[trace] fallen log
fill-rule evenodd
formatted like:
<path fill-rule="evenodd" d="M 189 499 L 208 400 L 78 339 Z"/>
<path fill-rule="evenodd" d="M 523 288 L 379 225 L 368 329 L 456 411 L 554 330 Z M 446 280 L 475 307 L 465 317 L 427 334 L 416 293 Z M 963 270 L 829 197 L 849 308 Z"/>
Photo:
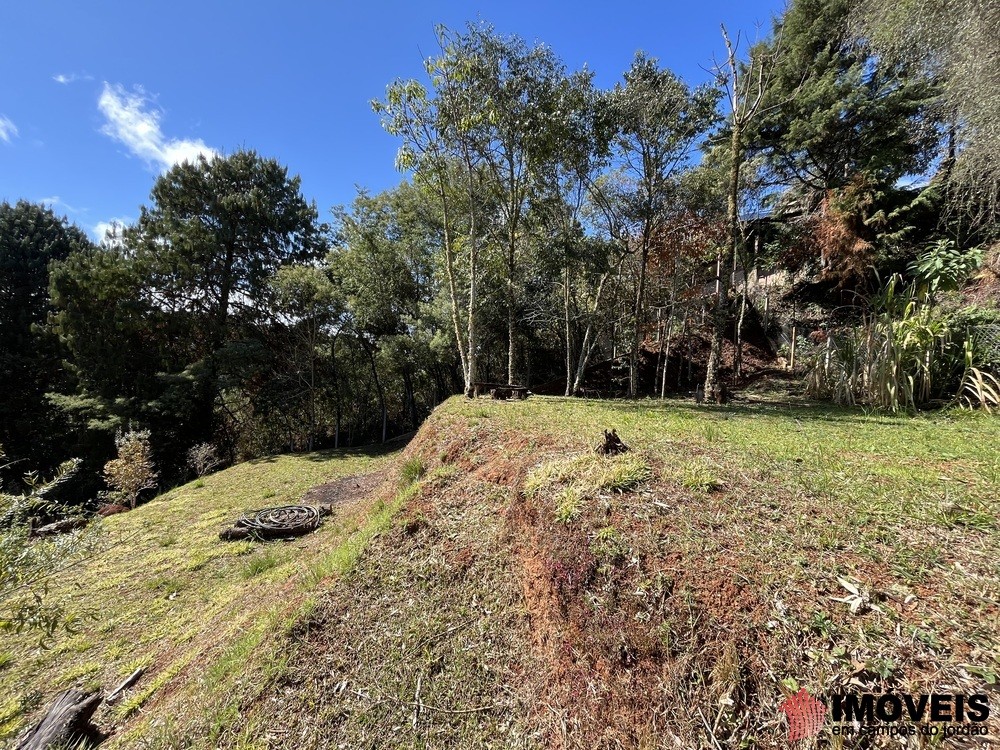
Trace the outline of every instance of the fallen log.
<path fill-rule="evenodd" d="M 53 536 L 84 527 L 89 522 L 84 518 L 69 518 L 58 521 L 36 528 L 31 528 L 31 536 L 38 537 Z"/>
<path fill-rule="evenodd" d="M 100 692 L 89 693 L 70 688 L 58 696 L 40 722 L 22 736 L 16 746 L 16 750 L 45 750 L 58 747 L 76 747 L 83 742 L 92 745 L 98 744 L 106 737 L 99 729 L 90 723 L 94 713 L 103 700 Z"/>

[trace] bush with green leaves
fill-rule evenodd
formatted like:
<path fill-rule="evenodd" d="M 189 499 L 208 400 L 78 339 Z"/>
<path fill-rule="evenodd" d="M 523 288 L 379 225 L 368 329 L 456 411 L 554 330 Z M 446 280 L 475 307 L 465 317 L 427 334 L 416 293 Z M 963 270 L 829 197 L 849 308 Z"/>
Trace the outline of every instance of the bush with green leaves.
<path fill-rule="evenodd" d="M 75 459 L 62 464 L 51 479 L 44 480 L 34 471 L 24 476 L 28 491 L 16 492 L 0 491 L 0 632 L 35 630 L 40 631 L 44 639 L 53 635 L 59 627 L 71 628 L 79 614 L 67 611 L 61 603 L 53 601 L 49 591 L 49 582 L 52 576 L 74 564 L 97 548 L 100 542 L 100 526 L 94 521 L 85 527 L 49 538 L 33 539 L 31 532 L 31 520 L 37 518 L 56 518 L 64 514 L 63 508 L 49 499 L 53 490 L 68 480 L 78 469 L 79 461 Z M 0 469 L 6 468 L 3 451 L 0 447 Z"/>
<path fill-rule="evenodd" d="M 957 289 L 983 264 L 983 251 L 979 246 L 962 251 L 953 240 L 943 239 L 929 245 L 909 266 L 907 270 L 917 281 L 921 289 L 931 298 L 939 291 L 949 291 Z"/>
<path fill-rule="evenodd" d="M 115 440 L 118 456 L 105 464 L 103 477 L 114 490 L 108 497 L 134 509 L 140 492 L 157 487 L 158 475 L 153 464 L 149 430 L 129 430 L 125 432 L 117 431 Z"/>

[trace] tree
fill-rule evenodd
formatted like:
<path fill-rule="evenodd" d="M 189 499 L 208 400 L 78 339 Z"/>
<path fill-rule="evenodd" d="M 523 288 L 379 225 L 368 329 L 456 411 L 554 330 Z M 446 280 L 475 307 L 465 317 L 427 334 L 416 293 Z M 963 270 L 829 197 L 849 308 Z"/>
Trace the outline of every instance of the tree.
<path fill-rule="evenodd" d="M 407 320 L 418 317 L 418 305 L 425 293 L 419 284 L 425 262 L 419 250 L 405 241 L 405 229 L 396 222 L 398 207 L 408 199 L 405 191 L 372 197 L 362 192 L 355 200 L 350 214 L 342 209 L 337 210 L 337 225 L 344 245 L 332 253 L 329 260 L 332 271 L 338 280 L 348 305 L 352 332 L 368 358 L 379 401 L 382 442 L 387 439 L 388 415 L 384 383 L 379 374 L 377 355 L 381 340 L 406 333 Z"/>
<path fill-rule="evenodd" d="M 744 232 L 740 214 L 740 198 L 742 170 L 746 156 L 744 135 L 758 117 L 767 111 L 762 109 L 774 73 L 777 50 L 782 49 L 775 41 L 771 50 L 761 44 L 753 49 L 745 66 L 737 58 L 738 37 L 735 46 L 724 25 L 722 30 L 727 52 L 725 63 L 715 65 L 715 72 L 729 110 L 727 124 L 728 136 L 728 148 L 725 158 L 728 167 L 725 186 L 726 200 L 726 224 L 728 232 L 726 252 L 719 250 L 716 260 L 715 296 L 712 314 L 712 343 L 706 369 L 706 378 L 703 388 L 705 396 L 714 400 L 720 400 L 721 392 L 718 375 L 721 364 L 723 331 L 730 314 L 728 283 L 724 283 L 727 255 L 736 261 L 741 251 Z M 746 289 L 744 284 L 736 341 L 738 351 L 740 344 L 740 331 L 746 304 Z M 740 357 L 737 351 L 737 376 L 740 368 Z M 744 259 L 743 267 L 746 273 L 747 265 Z"/>
<path fill-rule="evenodd" d="M 943 88 L 942 112 L 950 125 L 942 171 L 952 187 L 950 198 L 953 204 L 971 209 L 978 223 L 995 222 L 1000 206 L 1000 102 L 996 94 L 1000 86 L 1000 11 L 995 3 L 961 0 L 944 3 L 919 0 L 902 4 L 886 0 L 861 0 L 854 5 L 852 29 L 861 42 L 870 44 L 883 58 L 895 63 L 917 65 L 930 80 L 939 81 Z"/>
<path fill-rule="evenodd" d="M 475 156 L 470 130 L 478 103 L 478 94 L 461 84 L 468 74 L 469 63 L 450 43 L 448 29 L 440 26 L 437 31 L 441 56 L 425 59 L 424 66 L 433 86 L 433 96 L 419 80 L 396 81 L 387 88 L 386 100 L 372 100 L 373 110 L 380 115 L 383 127 L 403 140 L 397 158 L 397 167 L 402 171 L 412 171 L 415 183 L 428 191 L 438 209 L 451 321 L 462 369 L 465 393 L 470 394 L 478 376 L 479 343 L 478 338 L 481 226 L 482 172 Z M 465 309 L 465 326 L 459 318 Z"/>
<path fill-rule="evenodd" d="M 64 260 L 72 253 L 86 250 L 92 246 L 83 232 L 43 206 L 21 201 L 15 204 L 0 203 L 0 394 L 0 443 L 6 444 L 16 457 L 30 460 L 34 463 L 53 464 L 66 455 L 58 444 L 59 435 L 66 427 L 56 411 L 45 399 L 45 395 L 65 379 L 57 340 L 46 328 L 48 316 L 53 310 L 49 296 L 49 267 L 52 262 Z"/>
<path fill-rule="evenodd" d="M 316 208 L 301 196 L 299 177 L 289 177 L 285 167 L 252 151 L 238 151 L 229 156 L 205 158 L 176 165 L 157 180 L 151 192 L 152 207 L 143 207 L 137 224 L 126 230 L 123 242 L 147 263 L 145 297 L 164 309 L 194 314 L 205 347 L 214 351 L 227 339 L 231 315 L 253 315 L 257 301 L 263 297 L 268 280 L 282 264 L 320 258 L 325 248 Z"/>
<path fill-rule="evenodd" d="M 311 451 L 319 431 L 319 404 L 323 391 L 332 385 L 338 395 L 338 414 L 337 435 L 339 439 L 339 390 L 336 383 L 336 340 L 345 323 L 345 302 L 340 291 L 331 279 L 327 270 L 310 265 L 292 265 L 280 268 L 271 281 L 275 305 L 288 349 L 283 358 L 289 382 L 285 384 L 287 391 L 304 394 L 308 422 L 305 448 Z"/>
<path fill-rule="evenodd" d="M 538 177 L 568 144 L 572 120 L 580 114 L 578 88 L 590 84 L 590 73 L 578 74 L 576 82 L 569 79 L 562 64 L 549 47 L 540 44 L 530 48 L 519 36 L 500 36 L 489 26 L 470 25 L 465 34 L 448 34 L 447 53 L 465 64 L 464 74 L 456 84 L 471 93 L 461 99 L 477 101 L 479 106 L 470 114 L 467 129 L 472 152 L 477 163 L 482 165 L 485 177 L 483 185 L 497 211 L 496 220 L 486 225 L 502 258 L 500 265 L 504 278 L 508 350 L 507 383 L 514 383 L 516 372 L 516 347 L 519 299 L 519 257 L 524 251 L 528 205 Z"/>
<path fill-rule="evenodd" d="M 617 237 L 637 256 L 636 277 L 632 309 L 632 333 L 630 347 L 629 396 L 635 396 L 638 388 L 638 357 L 643 335 L 647 269 L 650 251 L 662 226 L 669 198 L 672 178 L 689 163 L 693 147 L 715 121 L 715 109 L 718 93 L 710 87 L 691 89 L 673 72 L 658 67 L 657 61 L 639 52 L 625 75 L 625 82 L 616 86 L 611 99 L 617 118 L 618 132 L 615 145 L 621 178 L 621 187 L 614 198 L 615 224 L 624 235 Z"/>
<path fill-rule="evenodd" d="M 90 426 L 112 430 L 133 420 L 149 426 L 157 436 L 157 461 L 169 477 L 183 472 L 185 451 L 193 444 L 212 439 L 221 422 L 222 392 L 256 382 L 269 364 L 262 328 L 268 319 L 269 281 L 281 265 L 321 257 L 326 246 L 315 208 L 300 195 L 299 180 L 276 161 L 241 150 L 229 156 L 181 163 L 158 178 L 137 223 L 125 230 L 119 244 L 72 255 L 53 270 L 53 296 L 57 306 L 56 327 L 69 350 L 78 381 L 77 394 L 63 400 L 64 406 L 88 417 Z M 236 438 L 230 433 L 222 443 L 232 459 Z"/>
<path fill-rule="evenodd" d="M 939 138 L 938 123 L 929 110 L 938 92 L 928 79 L 915 75 L 904 65 L 877 60 L 864 46 L 856 44 L 847 29 L 851 0 L 794 0 L 775 24 L 772 40 L 758 53 L 773 56 L 774 62 L 754 133 L 748 133 L 755 149 L 765 154 L 774 181 L 818 193 L 847 186 L 858 173 L 865 173 L 890 186 L 904 175 L 922 173 L 928 166 Z"/>
<path fill-rule="evenodd" d="M 594 89 L 591 72 L 584 70 L 564 79 L 559 88 L 558 117 L 550 116 L 551 152 L 534 169 L 528 222 L 539 248 L 534 252 L 540 264 L 558 271 L 558 277 L 550 273 L 551 282 L 561 286 L 562 332 L 565 360 L 565 395 L 577 393 L 589 361 L 598 344 L 597 330 L 607 297 L 609 279 L 617 272 L 619 278 L 623 258 L 594 217 L 597 207 L 595 199 L 601 174 L 607 167 L 616 124 L 608 96 Z"/>
<path fill-rule="evenodd" d="M 120 431 L 114 436 L 118 455 L 104 466 L 104 475 L 108 484 L 115 490 L 111 496 L 115 500 L 134 508 L 141 492 L 150 489 L 154 489 L 157 485 L 158 474 L 155 470 L 150 442 L 150 431 L 129 429 L 124 433 Z"/>

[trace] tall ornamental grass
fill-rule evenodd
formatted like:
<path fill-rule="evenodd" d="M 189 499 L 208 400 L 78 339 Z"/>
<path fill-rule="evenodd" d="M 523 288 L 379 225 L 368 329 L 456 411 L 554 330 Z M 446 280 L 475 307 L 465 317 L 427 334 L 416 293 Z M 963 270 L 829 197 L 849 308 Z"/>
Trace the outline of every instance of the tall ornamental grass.
<path fill-rule="evenodd" d="M 898 289 L 901 279 L 893 277 L 875 306 L 878 312 L 864 316 L 860 325 L 833 330 L 809 362 L 807 389 L 810 395 L 843 404 L 863 404 L 892 412 L 913 411 L 924 405 L 954 403 L 991 410 L 1000 407 L 1000 380 L 984 366 L 970 331 L 958 327 L 930 303 L 929 297 L 914 285 Z"/>

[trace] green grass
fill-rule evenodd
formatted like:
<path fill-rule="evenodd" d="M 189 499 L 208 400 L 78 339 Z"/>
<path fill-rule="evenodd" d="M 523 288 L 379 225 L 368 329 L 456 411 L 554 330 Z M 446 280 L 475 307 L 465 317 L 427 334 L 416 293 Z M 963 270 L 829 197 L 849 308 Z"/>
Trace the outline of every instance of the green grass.
<path fill-rule="evenodd" d="M 888 683 L 911 668 L 908 652 L 932 668 L 995 681 L 1000 640 L 991 603 L 999 596 L 1000 419 L 956 410 L 903 418 L 825 406 L 696 407 L 688 402 L 611 401 L 541 398 L 499 404 L 455 398 L 434 412 L 431 427 L 460 441 L 446 449 L 427 440 L 389 478 L 391 489 L 335 513 L 314 535 L 283 543 L 219 542 L 216 532 L 248 509 L 297 501 L 306 489 L 334 477 L 375 470 L 385 459 L 357 452 L 275 457 L 220 471 L 106 521 L 108 549 L 51 586 L 53 594 L 96 616 L 42 652 L 30 636 L 5 640 L 0 657 L 0 683 L 16 687 L 0 699 L 0 742 L 38 714 L 57 689 L 69 684 L 99 683 L 107 689 L 140 665 L 148 672 L 109 715 L 119 726 L 108 747 L 256 747 L 265 742 L 270 701 L 297 684 L 288 679 L 294 632 L 320 618 L 333 580 L 338 580 L 346 616 L 326 628 L 358 629 L 355 647 L 369 656 L 372 675 L 395 675 L 404 701 L 418 688 L 400 677 L 415 658 L 405 649 L 394 663 L 356 619 L 359 607 L 389 633 L 418 618 L 430 618 L 410 639 L 415 649 L 429 633 L 459 638 L 443 667 L 461 685 L 460 660 L 469 658 L 466 605 L 438 584 L 497 596 L 489 610 L 499 623 L 524 621 L 518 586 L 509 590 L 508 512 L 526 502 L 538 510 L 540 529 L 583 546 L 553 549 L 544 564 L 594 555 L 597 573 L 586 607 L 598 614 L 617 606 L 640 607 L 621 622 L 642 623 L 672 655 L 728 631 L 712 627 L 704 601 L 720 585 L 736 585 L 766 608 L 752 641 L 779 644 L 766 662 L 771 671 L 754 700 L 771 701 L 771 687 L 788 682 L 812 688 L 861 669 Z M 678 670 L 692 680 L 735 687 L 757 655 L 718 651 L 705 674 Z M 614 428 L 633 451 L 607 459 L 593 452 L 604 430 Z M 365 585 L 391 588 L 397 613 L 387 621 L 384 604 Z M 482 644 L 501 643 L 510 633 L 485 629 Z M 466 560 L 474 572 L 456 574 L 446 560 Z M 851 614 L 852 595 L 839 579 L 858 589 L 859 615 Z M 313 721 L 315 706 L 304 705 L 303 721 Z M 644 603 L 670 602 L 646 612 Z"/>
<path fill-rule="evenodd" d="M 298 502 L 307 489 L 335 477 L 372 471 L 385 463 L 385 454 L 378 451 L 331 451 L 311 454 L 273 457 L 235 466 L 171 491 L 130 512 L 105 519 L 104 548 L 95 557 L 50 582 L 50 594 L 83 616 L 75 633 L 58 632 L 49 649 L 38 650 L 36 636 L 6 636 L 0 660 L 0 681 L 14 688 L 0 707 L 0 741 L 11 736 L 62 686 L 90 682 L 109 689 L 141 664 L 148 672 L 113 711 L 118 722 L 136 716 L 169 686 L 173 721 L 182 728 L 197 720 L 207 725 L 203 715 L 219 709 L 205 692 L 205 670 L 234 679 L 209 682 L 237 704 L 249 687 L 233 676 L 237 664 L 249 675 L 264 674 L 281 661 L 273 645 L 239 656 L 239 645 L 252 633 L 271 639 L 276 621 L 293 613 L 310 588 L 357 557 L 369 535 L 357 536 L 368 522 L 368 508 L 361 507 L 330 517 L 316 533 L 287 543 L 221 542 L 217 532 L 248 510 L 260 507 Z M 140 722 L 109 743 L 123 748 L 150 730 Z M 382 519 L 392 509 L 380 506 L 374 514 Z M 342 565 L 329 565 L 329 559 L 338 555 Z"/>
<path fill-rule="evenodd" d="M 665 643 L 667 652 L 643 651 L 662 672 L 677 683 L 649 683 L 630 698 L 626 685 L 638 684 L 639 675 L 603 680 L 600 669 L 580 667 L 588 689 L 579 692 L 575 682 L 560 685 L 575 698 L 561 704 L 555 692 L 524 699 L 530 704 L 546 704 L 555 736 L 566 726 L 593 721 L 594 736 L 613 736 L 599 700 L 587 696 L 611 696 L 658 717 L 685 712 L 682 706 L 719 704 L 720 691 L 734 700 L 708 717 L 725 747 L 784 740 L 774 720 L 784 684 L 802 685 L 813 692 L 860 685 L 870 690 L 981 692 L 1000 672 L 1000 417 L 954 409 L 897 417 L 859 408 L 789 402 L 698 407 L 687 401 L 586 401 L 564 397 L 495 404 L 452 399 L 433 418 L 432 431 L 464 446 L 462 488 L 437 511 L 472 514 L 476 478 L 519 476 L 511 465 L 519 463 L 521 495 L 492 511 L 537 528 L 496 553 L 497 565 L 534 544 L 541 545 L 524 578 L 533 588 L 555 579 L 560 608 L 548 614 L 560 623 L 534 639 L 556 638 L 567 660 L 543 674 L 572 671 L 577 665 L 614 664 L 631 628 L 638 644 Z M 692 709 L 687 727 L 669 722 L 663 734 L 682 738 L 677 743 L 695 747 L 704 741 L 704 722 Z M 614 429 L 633 450 L 624 456 L 604 460 L 593 452 L 604 431 Z M 416 678 L 401 662 L 384 668 Z M 531 610 L 531 621 L 545 624 L 547 615 Z"/>
<path fill-rule="evenodd" d="M 424 474 L 426 469 L 422 460 L 418 457 L 414 457 L 403 463 L 400 473 L 400 481 L 402 485 L 409 485 L 421 478 Z"/>

